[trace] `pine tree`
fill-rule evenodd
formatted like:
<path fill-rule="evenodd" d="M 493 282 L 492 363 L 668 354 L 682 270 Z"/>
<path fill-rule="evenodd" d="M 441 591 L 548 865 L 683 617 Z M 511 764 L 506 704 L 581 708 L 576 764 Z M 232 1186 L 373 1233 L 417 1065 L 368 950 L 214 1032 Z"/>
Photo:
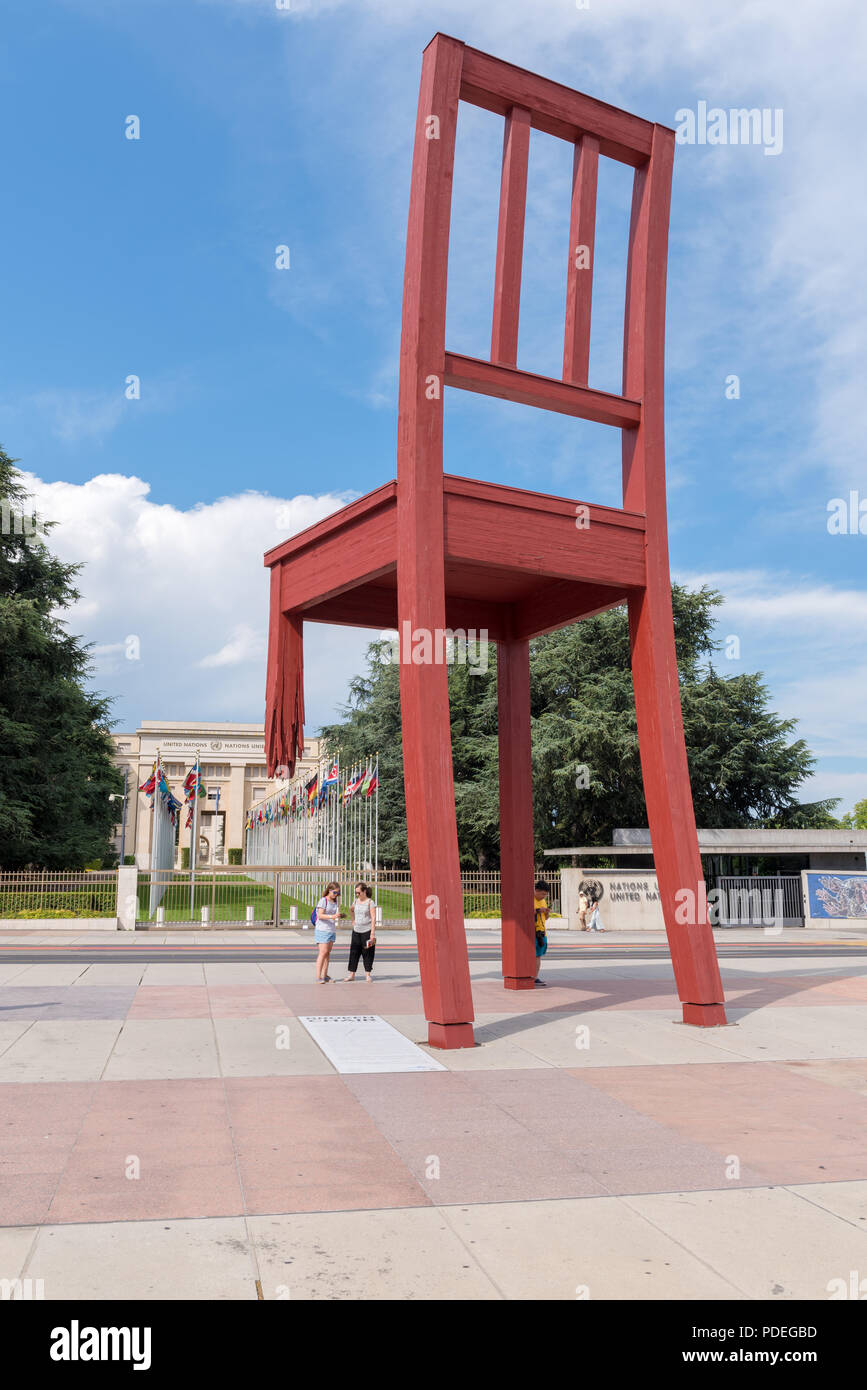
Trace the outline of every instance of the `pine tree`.
<path fill-rule="evenodd" d="M 535 839 L 537 849 L 610 843 L 614 828 L 647 825 L 639 752 L 625 608 L 618 608 L 534 640 L 530 645 Z M 815 765 L 804 739 L 792 738 L 796 721 L 778 718 L 769 708 L 769 694 L 758 673 L 724 677 L 715 670 L 714 611 L 723 598 L 707 586 L 694 593 L 675 585 L 672 593 L 685 734 L 697 823 L 702 827 L 833 826 L 835 801 L 799 804 L 796 791 Z M 490 665 L 484 674 L 463 664 L 449 667 L 452 747 L 459 846 L 463 866 L 493 866 L 499 862 L 497 698 L 495 650 L 492 643 Z M 343 720 L 322 729 L 328 748 L 345 762 L 380 747 L 380 843 L 385 861 L 406 862 L 407 846 L 403 792 L 398 667 L 383 660 L 389 648 L 378 642 L 369 648 L 368 675 L 354 681 Z"/>
<path fill-rule="evenodd" d="M 122 792 L 122 780 L 112 761 L 113 747 L 108 734 L 110 701 L 87 690 L 90 665 L 87 646 L 69 633 L 59 615 L 80 597 L 73 583 L 80 566 L 63 563 L 50 553 L 45 539 L 52 525 L 33 517 L 15 461 L 0 448 L 0 757 L 0 867 L 9 868 L 77 869 L 95 859 L 109 865 L 116 856 L 109 842 L 117 814 L 108 794 Z"/>

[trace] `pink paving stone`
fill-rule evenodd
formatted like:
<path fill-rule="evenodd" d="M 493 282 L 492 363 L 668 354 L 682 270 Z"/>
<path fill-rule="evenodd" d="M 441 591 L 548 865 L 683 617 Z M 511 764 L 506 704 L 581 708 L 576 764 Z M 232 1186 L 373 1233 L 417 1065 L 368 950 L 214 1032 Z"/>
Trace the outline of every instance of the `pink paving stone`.
<path fill-rule="evenodd" d="M 84 1082 L 9 1082 L 0 1084 L 0 1144 L 4 1134 L 35 1136 L 54 1134 L 74 1134 L 93 1099 L 99 1083 L 88 1081 Z"/>
<path fill-rule="evenodd" d="M 612 1068 L 580 1073 L 586 1082 L 624 1100 L 642 1112 L 718 1152 L 736 1154 L 742 1162 L 776 1183 L 812 1180 L 853 1180 L 863 1175 L 867 1159 L 867 1098 L 792 1072 L 788 1066 L 772 1063 L 732 1064 L 643 1068 L 641 1077 L 631 1068 Z"/>
<path fill-rule="evenodd" d="M 208 987 L 211 1015 L 215 1018 L 254 1018 L 258 1017 L 281 1018 L 291 1016 L 292 1012 L 277 989 L 269 985 L 212 985 Z"/>
<path fill-rule="evenodd" d="M 389 1207 L 427 1205 L 429 1201 L 361 1105 L 346 1088 L 341 1077 L 280 1077 L 272 1078 L 234 1078 L 226 1080 L 226 1091 L 247 1210 L 254 1213 L 357 1209 L 366 1205 Z"/>
<path fill-rule="evenodd" d="M 70 1156 L 68 1172 L 91 1171 L 109 1175 L 122 1166 L 127 1155 L 135 1154 L 145 1163 L 162 1166 L 183 1162 L 201 1166 L 231 1162 L 233 1154 L 223 1083 L 217 1079 L 102 1082 Z"/>
<path fill-rule="evenodd" d="M 716 1151 L 687 1139 L 624 1103 L 583 1085 L 581 1078 L 557 1069 L 532 1076 L 520 1070 L 442 1075 L 346 1077 L 348 1081 L 435 1203 L 564 1198 L 612 1193 L 700 1190 L 724 1184 L 724 1165 Z M 758 1174 L 743 1168 L 740 1186 L 760 1181 Z M 428 1158 L 438 1161 L 439 1177 L 429 1176 Z"/>
<path fill-rule="evenodd" d="M 69 1170 L 61 1179 L 46 1218 L 49 1223 L 97 1222 L 130 1220 L 199 1218 L 242 1214 L 243 1208 L 237 1172 L 233 1161 L 203 1166 L 187 1163 L 181 1156 L 177 1163 L 161 1167 L 144 1165 L 140 1179 L 126 1179 L 122 1172 L 109 1174 L 81 1169 Z"/>
<path fill-rule="evenodd" d="M 97 1087 L 96 1083 L 7 1083 L 0 1086 L 0 1189 L 5 1189 L 8 1180 L 14 1176 L 22 1177 L 31 1174 L 59 1174 L 64 1168 Z"/>
<path fill-rule="evenodd" d="M 58 1175 L 54 1173 L 33 1172 L 22 1174 L 4 1174 L 0 1180 L 0 1226 L 36 1225 L 45 1221 L 52 1195 L 58 1182 Z"/>
<path fill-rule="evenodd" d="M 280 984 L 276 986 L 282 998 L 295 1016 L 325 1014 L 374 1013 L 379 1015 L 423 1013 L 421 986 L 416 983 L 405 985 L 377 980 L 375 971 L 373 982 L 368 986 L 361 973 L 354 983 L 344 983 L 338 979 L 345 974 L 345 962 L 338 968 L 333 966 L 331 983 L 318 986 L 312 978 L 309 984 Z"/>
<path fill-rule="evenodd" d="M 138 988 L 128 1014 L 129 1019 L 207 1018 L 211 1015 L 207 988 L 203 986 L 151 986 L 143 985 Z"/>
<path fill-rule="evenodd" d="M 440 1205 L 464 1203 L 558 1199 L 608 1195 L 609 1189 L 570 1155 L 550 1149 L 541 1144 L 528 1144 L 526 1134 L 507 1142 L 502 1136 L 466 1140 L 438 1136 L 429 1144 L 417 1139 L 395 1142 L 396 1150 L 434 1203 Z"/>

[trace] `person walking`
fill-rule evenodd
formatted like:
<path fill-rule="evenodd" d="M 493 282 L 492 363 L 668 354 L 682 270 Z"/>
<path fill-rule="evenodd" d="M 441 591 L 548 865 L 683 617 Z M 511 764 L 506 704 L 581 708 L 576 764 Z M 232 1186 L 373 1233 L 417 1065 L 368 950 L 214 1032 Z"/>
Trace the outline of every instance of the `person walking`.
<path fill-rule="evenodd" d="M 375 907 L 369 886 L 362 882 L 355 884 L 355 901 L 353 907 L 353 923 L 347 975 L 344 982 L 355 981 L 359 957 L 363 959 L 366 982 L 371 982 L 376 945 L 374 911 Z"/>
<path fill-rule="evenodd" d="M 591 905 L 588 925 L 591 931 L 605 932 L 605 928 L 602 925 L 601 915 L 599 911 L 599 900 L 594 898 Z"/>
<path fill-rule="evenodd" d="M 339 914 L 339 899 L 340 887 L 338 883 L 332 882 L 326 885 L 324 894 L 317 904 L 315 911 L 314 932 L 314 939 L 318 946 L 318 953 L 316 965 L 316 980 L 321 983 L 330 982 L 331 978 L 328 971 L 331 952 L 336 939 L 336 931 Z"/>
<path fill-rule="evenodd" d="M 535 883 L 534 900 L 536 952 L 536 972 L 535 985 L 545 987 L 547 983 L 538 978 L 541 960 L 547 951 L 547 920 L 550 914 L 549 900 L 550 888 L 546 881 L 540 879 Z"/>

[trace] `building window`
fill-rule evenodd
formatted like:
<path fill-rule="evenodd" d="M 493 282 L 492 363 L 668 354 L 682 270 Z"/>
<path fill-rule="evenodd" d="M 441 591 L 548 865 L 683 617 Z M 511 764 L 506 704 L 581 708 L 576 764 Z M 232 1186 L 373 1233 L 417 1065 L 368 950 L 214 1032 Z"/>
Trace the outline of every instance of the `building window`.
<path fill-rule="evenodd" d="M 231 774 L 231 769 L 229 765 L 217 764 L 203 764 L 201 768 L 203 777 L 214 778 L 229 778 Z"/>
<path fill-rule="evenodd" d="M 250 765 L 246 767 L 246 776 L 249 778 L 267 778 L 267 765 Z"/>
<path fill-rule="evenodd" d="M 254 786 L 252 789 L 252 797 L 254 801 L 262 800 L 266 795 L 266 786 Z"/>
<path fill-rule="evenodd" d="M 172 777 L 183 777 L 186 770 L 184 764 L 172 763 L 163 765 L 167 776 Z"/>

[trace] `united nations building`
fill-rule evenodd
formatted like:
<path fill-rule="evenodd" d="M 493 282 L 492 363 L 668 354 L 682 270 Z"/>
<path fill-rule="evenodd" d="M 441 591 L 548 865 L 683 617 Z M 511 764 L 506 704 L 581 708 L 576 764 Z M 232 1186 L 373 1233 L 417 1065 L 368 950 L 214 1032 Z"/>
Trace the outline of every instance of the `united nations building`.
<path fill-rule="evenodd" d="M 139 868 L 149 868 L 153 819 L 149 800 L 137 789 L 149 779 L 158 752 L 171 792 L 183 803 L 183 782 L 199 755 L 202 779 L 208 795 L 199 800 L 196 863 L 228 863 L 230 849 L 243 848 L 245 816 L 250 807 L 276 789 L 278 782 L 267 777 L 263 723 L 232 723 L 145 721 L 135 733 L 113 733 L 117 764 L 126 779 L 127 792 L 124 823 L 119 819 L 113 842 L 119 854 L 133 856 Z M 320 740 L 305 739 L 304 754 L 297 767 L 297 775 L 319 767 Z M 186 829 L 186 809 L 179 816 L 176 862 L 180 866 L 183 848 L 189 849 L 192 827 Z"/>

